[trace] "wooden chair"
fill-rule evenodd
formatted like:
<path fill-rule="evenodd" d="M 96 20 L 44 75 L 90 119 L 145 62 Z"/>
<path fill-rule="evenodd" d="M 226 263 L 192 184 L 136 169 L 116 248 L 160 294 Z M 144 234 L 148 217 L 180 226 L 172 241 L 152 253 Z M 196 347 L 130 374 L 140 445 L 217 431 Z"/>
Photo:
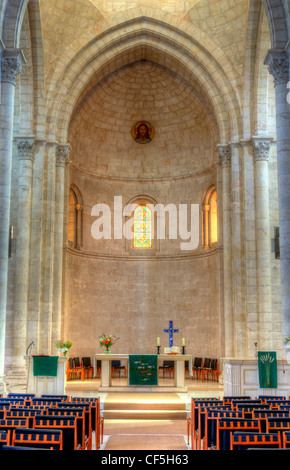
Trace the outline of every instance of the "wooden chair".
<path fill-rule="evenodd" d="M 164 360 L 162 366 L 159 366 L 159 370 L 162 370 L 163 372 L 163 379 L 165 375 L 165 372 L 169 372 L 169 376 L 171 379 L 171 375 L 173 371 L 173 378 L 174 376 L 174 361 Z"/>
<path fill-rule="evenodd" d="M 236 431 L 243 432 L 241 431 L 249 432 L 253 432 L 260 433 L 261 431 L 260 424 L 260 420 L 255 420 L 235 418 L 220 418 L 217 423 L 217 450 L 221 450 L 226 451 L 230 450 L 231 444 L 231 435 Z"/>
<path fill-rule="evenodd" d="M 111 376 L 114 377 L 115 375 L 115 371 L 117 371 L 119 372 L 119 376 L 120 378 L 120 373 L 122 369 L 124 371 L 124 375 L 126 378 L 127 374 L 127 370 L 126 366 L 122 366 L 120 360 L 112 360 L 111 369 Z"/>
<path fill-rule="evenodd" d="M 96 375 L 98 375 L 100 379 L 101 377 L 102 362 L 101 360 L 97 360 L 96 365 L 96 371 L 97 369 Z"/>
<path fill-rule="evenodd" d="M 219 364 L 217 359 L 212 359 L 211 362 L 210 368 L 206 373 L 211 376 L 211 377 L 213 381 L 214 377 L 217 382 L 219 379 Z"/>
<path fill-rule="evenodd" d="M 91 364 L 91 358 L 89 357 L 82 357 L 81 364 L 85 369 L 86 374 L 87 378 L 93 379 L 93 374 L 94 370 L 92 365 Z"/>
<path fill-rule="evenodd" d="M 75 367 L 74 360 L 71 358 L 69 358 L 69 360 L 67 362 L 66 377 L 68 382 L 71 379 L 80 378 L 83 382 L 85 379 L 85 369 L 81 367 Z"/>
<path fill-rule="evenodd" d="M 263 448 L 273 449 L 274 448 L 282 448 L 281 437 L 280 433 L 265 433 L 243 432 L 234 432 L 231 436 L 231 441 L 230 450 L 246 450 L 252 448 L 252 449 Z"/>
<path fill-rule="evenodd" d="M 203 382 L 205 378 L 205 377 L 210 369 L 211 365 L 211 359 L 209 358 L 205 358 L 203 362 L 203 364 L 200 371 L 201 379 Z"/>
<path fill-rule="evenodd" d="M 195 357 L 194 360 L 192 368 L 193 374 L 192 379 L 194 379 L 195 374 L 196 376 L 199 381 L 200 377 L 200 374 L 202 366 L 202 358 L 198 357 Z"/>
<path fill-rule="evenodd" d="M 14 430 L 12 436 L 12 446 L 20 446 L 26 448 L 41 448 L 41 450 L 48 449 L 59 450 L 63 450 L 63 434 L 61 430 L 55 430 L 49 429 L 45 430 L 41 429 L 35 429 L 27 428 L 29 429 L 20 428 Z"/>

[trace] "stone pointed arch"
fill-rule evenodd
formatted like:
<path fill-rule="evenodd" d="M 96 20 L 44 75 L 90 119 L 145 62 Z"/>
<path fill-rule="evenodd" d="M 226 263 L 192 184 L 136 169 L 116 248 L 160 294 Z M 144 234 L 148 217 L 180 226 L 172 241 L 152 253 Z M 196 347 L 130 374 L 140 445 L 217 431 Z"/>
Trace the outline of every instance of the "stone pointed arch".
<path fill-rule="evenodd" d="M 3 30 L 2 37 L 4 45 L 7 49 L 15 49 L 19 47 L 21 29 L 24 16 L 29 0 L 9 0 L 6 5 L 6 8 L 3 23 Z"/>
<path fill-rule="evenodd" d="M 284 50 L 286 46 L 289 39 L 289 31 L 287 30 L 287 26 L 285 10 L 284 5 L 282 0 L 262 0 L 262 1 L 266 14 L 270 30 L 271 42 L 271 49 L 280 49 Z"/>
<path fill-rule="evenodd" d="M 66 68 L 53 90 L 49 91 L 49 104 L 47 127 L 47 133 L 50 139 L 55 139 L 66 142 L 69 123 L 74 109 L 77 105 L 79 98 L 96 83 L 115 71 L 119 68 L 127 65 L 131 62 L 133 56 L 140 60 L 154 57 L 158 65 L 166 66 L 175 73 L 179 73 L 182 77 L 194 82 L 207 98 L 216 114 L 219 125 L 220 141 L 234 141 L 239 139 L 241 131 L 240 97 L 237 86 L 238 80 L 236 72 L 222 52 L 217 60 L 217 53 L 211 54 L 205 45 L 205 36 L 203 32 L 199 37 L 202 43 L 195 38 L 165 24 L 160 29 L 160 24 L 150 18 L 141 17 L 128 22 L 124 32 L 124 23 L 104 34 L 102 38 L 98 37 L 79 52 Z"/>

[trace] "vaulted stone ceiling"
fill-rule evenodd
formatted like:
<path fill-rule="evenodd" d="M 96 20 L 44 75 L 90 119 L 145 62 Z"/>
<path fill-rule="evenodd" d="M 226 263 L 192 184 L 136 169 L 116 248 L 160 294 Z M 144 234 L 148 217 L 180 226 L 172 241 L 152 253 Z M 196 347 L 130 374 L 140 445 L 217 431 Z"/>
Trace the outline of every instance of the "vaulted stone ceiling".
<path fill-rule="evenodd" d="M 249 0 L 190 0 L 186 1 L 178 0 L 144 0 L 140 1 L 130 0 L 61 0 L 40 0 L 41 23 L 43 38 L 44 60 L 44 70 L 47 84 L 57 80 L 57 75 L 62 73 L 65 67 L 82 48 L 99 35 L 119 23 L 125 22 L 134 17 L 141 16 L 155 18 L 159 21 L 167 22 L 177 28 L 183 29 L 187 25 L 193 25 L 203 32 L 222 49 L 237 70 L 241 74 L 244 59 L 249 5 Z"/>

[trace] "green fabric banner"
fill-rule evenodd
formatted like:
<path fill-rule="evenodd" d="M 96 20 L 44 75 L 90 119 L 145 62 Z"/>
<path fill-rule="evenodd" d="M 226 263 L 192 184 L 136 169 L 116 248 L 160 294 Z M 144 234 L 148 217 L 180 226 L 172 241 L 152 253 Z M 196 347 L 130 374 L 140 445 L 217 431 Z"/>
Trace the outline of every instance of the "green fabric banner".
<path fill-rule="evenodd" d="M 258 351 L 258 360 L 259 382 L 259 388 L 277 388 L 277 363 L 276 352 L 272 351 Z"/>
<path fill-rule="evenodd" d="M 33 356 L 33 372 L 34 376 L 57 376 L 58 360 L 58 356 Z"/>
<path fill-rule="evenodd" d="M 129 385 L 158 385 L 158 362 L 157 355 L 129 355 Z"/>

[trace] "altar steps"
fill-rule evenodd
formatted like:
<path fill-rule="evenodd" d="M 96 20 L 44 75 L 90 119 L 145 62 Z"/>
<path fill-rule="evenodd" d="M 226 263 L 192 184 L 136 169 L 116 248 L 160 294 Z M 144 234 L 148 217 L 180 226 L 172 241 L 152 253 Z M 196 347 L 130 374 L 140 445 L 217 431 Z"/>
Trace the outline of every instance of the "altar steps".
<path fill-rule="evenodd" d="M 186 420 L 187 415 L 186 404 L 175 394 L 161 394 L 157 393 L 153 394 L 144 393 L 132 394 L 113 394 L 108 394 L 108 395 L 104 403 L 103 416 L 105 420 L 114 420 L 118 419 L 123 420 L 127 419 L 132 420 Z"/>

